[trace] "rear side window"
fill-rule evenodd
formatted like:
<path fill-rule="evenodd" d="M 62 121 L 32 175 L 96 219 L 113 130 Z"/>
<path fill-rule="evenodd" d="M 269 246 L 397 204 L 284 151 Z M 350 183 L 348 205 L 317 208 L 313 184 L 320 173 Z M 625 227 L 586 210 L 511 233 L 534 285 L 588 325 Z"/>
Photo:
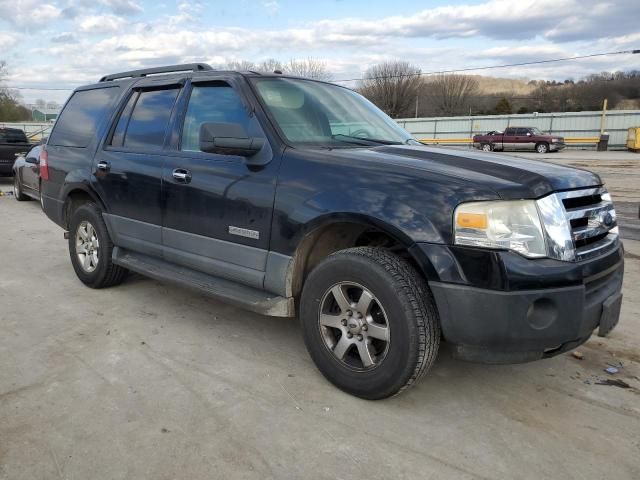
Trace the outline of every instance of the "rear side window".
<path fill-rule="evenodd" d="M 17 144 L 28 143 L 26 135 L 23 131 L 14 129 L 0 129 L 0 143 Z"/>
<path fill-rule="evenodd" d="M 516 134 L 516 129 L 514 128 L 507 128 L 504 133 L 505 136 L 515 136 Z"/>
<path fill-rule="evenodd" d="M 179 91 L 178 87 L 159 90 L 147 90 L 134 93 L 129 100 L 116 125 L 111 145 L 135 149 L 158 150 L 162 148 L 171 113 Z"/>
<path fill-rule="evenodd" d="M 66 105 L 60 116 L 57 120 L 48 143 L 54 145 L 76 147 L 87 147 L 94 138 L 100 122 L 107 113 L 114 100 L 120 93 L 119 87 L 111 87 L 80 91 L 75 92 Z"/>

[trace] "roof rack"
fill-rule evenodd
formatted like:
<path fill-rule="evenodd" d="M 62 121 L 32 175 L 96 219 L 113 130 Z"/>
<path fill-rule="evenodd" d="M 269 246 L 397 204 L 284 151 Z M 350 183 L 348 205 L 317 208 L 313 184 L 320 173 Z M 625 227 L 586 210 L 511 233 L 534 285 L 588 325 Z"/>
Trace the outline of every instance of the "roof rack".
<path fill-rule="evenodd" d="M 104 76 L 98 81 L 102 82 L 111 81 L 119 79 L 145 77 L 151 75 L 173 73 L 207 71 L 213 70 L 210 65 L 203 63 L 193 63 L 189 64 L 183 64 L 168 66 L 156 67 L 144 69 L 128 71 Z"/>

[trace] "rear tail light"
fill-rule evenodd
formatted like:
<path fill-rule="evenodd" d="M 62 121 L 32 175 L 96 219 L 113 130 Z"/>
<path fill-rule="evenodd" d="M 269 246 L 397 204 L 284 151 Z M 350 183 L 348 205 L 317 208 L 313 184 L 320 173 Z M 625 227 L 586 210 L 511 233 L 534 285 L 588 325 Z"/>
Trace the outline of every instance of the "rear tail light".
<path fill-rule="evenodd" d="M 40 177 L 43 180 L 49 180 L 49 173 L 48 156 L 48 152 L 43 148 L 40 153 L 39 157 Z"/>

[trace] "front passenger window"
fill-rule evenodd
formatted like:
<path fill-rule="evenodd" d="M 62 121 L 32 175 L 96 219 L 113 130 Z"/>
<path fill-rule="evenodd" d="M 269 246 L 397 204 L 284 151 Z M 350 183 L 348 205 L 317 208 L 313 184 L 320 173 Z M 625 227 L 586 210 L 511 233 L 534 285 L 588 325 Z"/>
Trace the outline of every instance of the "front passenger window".
<path fill-rule="evenodd" d="M 249 134 L 251 130 L 251 118 L 239 96 L 229 84 L 222 82 L 215 82 L 211 84 L 194 85 L 191 94 L 182 132 L 181 145 L 181 151 L 200 151 L 199 144 L 199 136 L 200 126 L 204 123 L 236 123 L 242 125 Z"/>

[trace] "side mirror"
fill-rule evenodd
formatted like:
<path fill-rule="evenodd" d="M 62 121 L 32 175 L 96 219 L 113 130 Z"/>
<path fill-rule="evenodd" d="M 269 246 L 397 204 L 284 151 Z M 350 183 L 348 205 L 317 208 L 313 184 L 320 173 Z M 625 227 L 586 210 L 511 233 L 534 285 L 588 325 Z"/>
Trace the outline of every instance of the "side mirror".
<path fill-rule="evenodd" d="M 26 163 L 33 164 L 38 164 L 40 160 L 34 157 L 27 157 L 25 160 Z"/>
<path fill-rule="evenodd" d="M 200 124 L 199 141 L 200 150 L 204 152 L 228 155 L 236 155 L 246 157 L 251 157 L 261 150 L 264 144 L 264 138 L 249 137 L 243 126 L 237 123 L 214 123 L 213 122 Z"/>

